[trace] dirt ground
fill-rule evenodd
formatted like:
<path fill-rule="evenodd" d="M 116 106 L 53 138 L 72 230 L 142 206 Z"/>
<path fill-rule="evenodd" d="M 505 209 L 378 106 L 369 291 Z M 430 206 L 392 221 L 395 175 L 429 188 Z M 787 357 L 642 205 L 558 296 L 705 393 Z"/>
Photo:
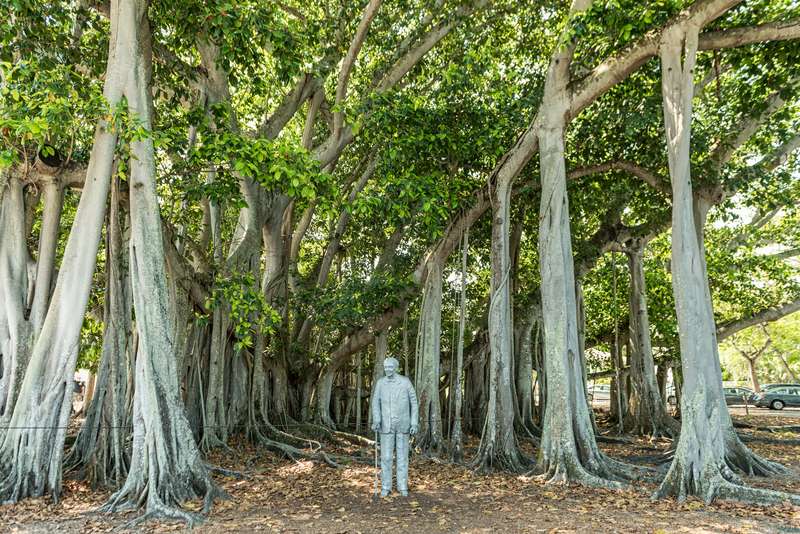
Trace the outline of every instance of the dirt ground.
<path fill-rule="evenodd" d="M 800 533 L 800 508 L 787 505 L 768 507 L 747 506 L 729 502 L 707 505 L 695 499 L 680 504 L 673 500 L 650 501 L 653 485 L 639 484 L 627 491 L 608 491 L 571 486 L 549 485 L 534 477 L 505 474 L 479 476 L 468 469 L 415 456 L 411 461 L 411 496 L 372 500 L 375 468 L 356 463 L 336 469 L 304 461 L 292 462 L 242 446 L 229 453 L 212 456 L 214 464 L 241 472 L 245 478 L 216 477 L 232 499 L 218 502 L 205 522 L 194 530 L 201 533 L 265 532 L 327 532 L 338 533 L 395 532 L 627 532 L 670 533 L 675 532 Z M 14 505 L 0 506 L 0 532 L 29 533 L 131 531 L 123 527 L 136 513 L 105 515 L 94 511 L 109 494 L 95 491 L 82 483 L 66 480 L 63 499 L 55 506 L 47 499 L 30 500 Z M 747 480 L 756 486 L 800 493 L 800 432 L 741 430 L 746 442 L 761 454 L 791 466 L 798 477 L 776 480 Z M 641 440 L 623 444 L 601 444 L 613 456 L 639 462 L 666 449 L 669 443 Z M 135 531 L 164 532 L 187 530 L 184 524 L 169 522 L 148 522 Z M 764 419 L 738 417 L 737 421 L 763 425 Z M 373 451 L 365 448 L 349 452 L 366 456 Z M 769 418 L 770 425 L 795 423 Z"/>

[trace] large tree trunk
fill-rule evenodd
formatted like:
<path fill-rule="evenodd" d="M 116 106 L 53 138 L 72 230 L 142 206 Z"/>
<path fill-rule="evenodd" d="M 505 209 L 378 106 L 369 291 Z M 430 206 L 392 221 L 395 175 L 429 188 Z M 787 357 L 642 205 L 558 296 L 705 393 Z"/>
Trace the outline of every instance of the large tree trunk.
<path fill-rule="evenodd" d="M 369 403 L 367 428 L 372 429 L 372 411 L 371 407 L 374 401 L 374 394 L 376 390 L 377 381 L 384 375 L 383 365 L 388 351 L 388 335 L 387 331 L 383 331 L 376 334 L 375 339 L 375 358 L 371 382 L 370 391 L 371 398 Z"/>
<path fill-rule="evenodd" d="M 538 337 L 541 323 L 541 314 L 540 303 L 537 301 L 531 304 L 525 316 L 520 329 L 519 352 L 517 364 L 516 383 L 517 402 L 519 406 L 520 420 L 518 424 L 528 433 L 539 432 L 533 420 L 533 368 L 534 350 L 538 350 L 538 343 L 535 343 L 534 336 Z"/>
<path fill-rule="evenodd" d="M 528 462 L 519 449 L 514 429 L 515 403 L 513 388 L 513 323 L 510 285 L 511 269 L 509 234 L 511 181 L 500 177 L 494 192 L 495 203 L 492 224 L 492 260 L 491 293 L 488 318 L 490 355 L 489 370 L 489 395 L 485 422 L 478 451 L 474 463 L 479 470 L 507 469 L 513 471 L 523 471 Z"/>
<path fill-rule="evenodd" d="M 441 411 L 439 391 L 440 373 L 441 314 L 442 300 L 442 266 L 437 262 L 432 262 L 423 293 L 417 338 L 417 360 L 419 364 L 415 370 L 415 378 L 417 393 L 419 400 L 419 431 L 416 444 L 424 451 L 436 454 L 441 452 L 443 444 Z"/>
<path fill-rule="evenodd" d="M 627 252 L 631 281 L 629 305 L 630 309 L 629 335 L 631 351 L 629 361 L 633 389 L 630 401 L 631 407 L 629 421 L 633 422 L 633 432 L 654 438 L 663 436 L 674 438 L 679 435 L 680 425 L 667 414 L 665 405 L 660 395 L 655 372 L 650 333 L 645 279 L 643 265 L 644 242 L 640 239 L 634 239 L 629 245 Z"/>
<path fill-rule="evenodd" d="M 277 195 L 272 199 L 271 213 L 262 231 L 265 256 L 265 265 L 262 280 L 262 288 L 267 304 L 278 310 L 281 301 L 286 301 L 286 270 L 288 263 L 286 256 L 288 236 L 283 234 L 285 213 L 289 205 L 289 199 L 284 195 Z M 287 358 L 287 343 L 281 342 L 280 336 L 276 334 L 271 339 L 271 358 L 269 367 L 271 371 L 273 386 L 271 390 L 272 400 L 271 408 L 273 416 L 285 423 L 291 419 L 289 411 L 289 372 Z M 284 324 L 288 325 L 288 314 L 284 314 Z"/>
<path fill-rule="evenodd" d="M 56 250 L 58 243 L 59 229 L 63 200 L 63 190 L 57 178 L 48 176 L 42 185 L 43 211 L 38 250 L 34 297 L 31 307 L 30 318 L 34 336 L 38 336 L 41 330 L 50 300 L 53 272 L 54 274 Z"/>
<path fill-rule="evenodd" d="M 800 497 L 773 491 L 745 487 L 734 469 L 748 473 L 763 475 L 785 471 L 782 467 L 762 459 L 750 452 L 742 443 L 734 431 L 723 393 L 721 371 L 703 248 L 703 227 L 710 202 L 693 196 L 690 167 L 690 146 L 693 82 L 699 27 L 690 23 L 670 28 L 664 32 L 660 45 L 662 72 L 662 91 L 669 167 L 673 194 L 672 261 L 673 289 L 676 305 L 684 382 L 681 403 L 681 432 L 673 462 L 656 495 L 661 496 L 673 495 L 683 500 L 690 495 L 699 496 L 709 503 L 717 497 L 771 503 L 787 500 L 800 504 Z"/>
<path fill-rule="evenodd" d="M 63 446 L 71 405 L 74 371 L 77 357 L 80 332 L 89 295 L 104 218 L 117 134 L 109 129 L 102 119 L 97 126 L 82 194 L 63 257 L 56 286 L 40 334 L 36 340 L 14 410 L 0 445 L 0 501 L 15 502 L 23 498 L 50 493 L 56 501 L 61 491 Z M 120 102 L 133 59 L 131 55 L 136 45 L 130 33 L 118 25 L 118 7 L 114 5 L 104 92 L 104 97 L 111 109 Z M 37 421 L 37 426 L 30 426 L 29 421 Z"/>
<path fill-rule="evenodd" d="M 758 357 L 747 357 L 749 372 L 753 389 L 756 393 L 760 393 L 761 389 L 757 373 L 757 365 Z"/>
<path fill-rule="evenodd" d="M 31 325 L 25 316 L 28 285 L 25 209 L 23 186 L 20 180 L 12 175 L 4 186 L 0 185 L 4 192 L 0 206 L 0 227 L 2 231 L 0 242 L 0 415 L 0 426 L 6 427 L 11 418 L 28 361 L 30 346 L 33 336 Z M 0 427 L 0 438 L 5 430 Z"/>
<path fill-rule="evenodd" d="M 462 423 L 463 375 L 464 345 L 466 322 L 466 285 L 469 227 L 464 231 L 462 247 L 461 282 L 460 292 L 459 323 L 456 355 L 455 374 L 451 382 L 454 397 L 453 410 L 454 421 L 452 425 L 451 444 L 451 459 L 455 462 L 463 461 L 463 436 Z"/>
<path fill-rule="evenodd" d="M 155 163 L 152 137 L 131 142 L 130 206 L 131 218 L 131 242 L 130 251 L 132 290 L 139 341 L 135 375 L 134 414 L 134 428 L 130 470 L 124 486 L 110 498 L 104 509 L 110 512 L 125 506 L 145 507 L 145 517 L 162 516 L 184 519 L 191 524 L 198 518 L 181 510 L 178 505 L 189 499 L 203 498 L 205 511 L 209 510 L 215 496 L 220 495 L 201 456 L 186 418 L 180 396 L 173 328 L 174 322 L 170 312 L 159 206 L 155 185 Z M 127 36 L 129 49 L 135 54 L 128 66 L 130 70 L 125 92 L 131 114 L 140 118 L 146 131 L 152 130 L 152 104 L 149 85 L 152 61 L 146 0 L 130 0 L 126 2 L 112 2 L 112 21 L 116 15 L 120 34 Z"/>
<path fill-rule="evenodd" d="M 633 470 L 605 456 L 597 446 L 585 390 L 578 332 L 578 313 L 566 183 L 564 138 L 565 118 L 569 108 L 569 66 L 574 45 L 570 44 L 558 50 L 551 59 L 542 105 L 539 139 L 541 178 L 541 199 L 539 237 L 539 254 L 541 269 L 541 292 L 543 316 L 547 397 L 538 466 L 552 482 L 572 481 L 602 487 L 621 487 L 619 481 L 632 476 Z M 572 5 L 571 14 L 588 9 L 591 1 L 577 0 Z"/>
<path fill-rule="evenodd" d="M 130 391 L 128 385 L 132 369 L 131 362 L 131 310 L 132 306 L 128 265 L 129 232 L 127 218 L 120 210 L 119 179 L 115 178 L 112 188 L 106 250 L 106 295 L 104 317 L 105 326 L 100 366 L 93 401 L 90 405 L 84 422 L 65 462 L 68 470 L 77 470 L 95 486 L 121 486 L 127 474 L 130 458 L 126 443 L 130 435 L 131 415 L 129 408 Z"/>

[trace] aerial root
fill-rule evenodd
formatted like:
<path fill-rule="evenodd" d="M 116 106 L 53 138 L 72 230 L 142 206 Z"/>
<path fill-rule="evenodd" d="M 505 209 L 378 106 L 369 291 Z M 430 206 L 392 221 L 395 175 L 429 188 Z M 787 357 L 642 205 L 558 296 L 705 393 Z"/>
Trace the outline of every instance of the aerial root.
<path fill-rule="evenodd" d="M 355 434 L 348 433 L 334 430 L 332 433 L 335 436 L 339 438 L 350 442 L 356 445 L 361 445 L 370 447 L 374 445 L 375 441 L 366 437 Z"/>
<path fill-rule="evenodd" d="M 691 469 L 685 469 L 682 465 L 678 464 L 653 495 L 654 500 L 671 496 L 675 496 L 679 502 L 685 501 L 688 496 L 694 495 L 703 499 L 707 504 L 712 502 L 716 499 L 731 500 L 748 504 L 771 505 L 789 502 L 796 505 L 800 505 L 800 496 L 783 492 L 758 488 L 748 487 L 737 473 L 725 463 L 714 466 L 707 466 L 700 475 L 700 478 L 695 478 Z M 756 454 L 753 458 L 759 458 Z"/>
<path fill-rule="evenodd" d="M 480 474 L 485 474 L 500 471 L 504 471 L 516 473 L 525 473 L 529 469 L 531 461 L 520 452 L 510 453 L 504 451 L 499 453 L 494 451 L 494 447 L 489 446 L 479 450 L 475 458 L 469 465 L 471 469 Z"/>
<path fill-rule="evenodd" d="M 630 488 L 627 484 L 619 481 L 602 478 L 590 472 L 579 464 L 569 465 L 562 458 L 561 461 L 553 462 L 549 468 L 537 478 L 547 484 L 553 484 L 566 485 L 570 483 L 576 483 L 585 486 L 613 490 L 622 490 Z"/>
<path fill-rule="evenodd" d="M 207 464 L 207 467 L 212 474 L 217 474 L 231 478 L 239 480 L 250 479 L 250 476 L 242 472 L 227 469 L 209 464 Z"/>
<path fill-rule="evenodd" d="M 310 452 L 306 452 L 290 445 L 261 436 L 259 442 L 265 447 L 270 450 L 284 454 L 293 461 L 297 462 L 299 458 L 322 462 L 332 467 L 337 468 L 341 466 L 336 462 L 326 453 L 318 450 Z"/>
<path fill-rule="evenodd" d="M 130 529 L 152 519 L 170 519 L 182 521 L 186 523 L 187 527 L 191 529 L 204 521 L 204 518 L 200 515 L 182 510 L 176 507 L 171 507 L 166 505 L 158 499 L 148 499 L 148 509 L 145 513 L 114 529 L 116 531 Z"/>
<path fill-rule="evenodd" d="M 234 452 L 232 448 L 227 444 L 214 435 L 204 435 L 200 442 L 200 447 L 203 453 L 207 454 L 214 449 L 223 449 L 225 452 L 232 453 Z"/>
<path fill-rule="evenodd" d="M 792 474 L 791 470 L 781 464 L 766 459 L 758 455 L 748 448 L 737 438 L 734 444 L 728 446 L 725 458 L 726 463 L 729 468 L 748 476 L 772 477 L 773 476 L 784 476 Z"/>
<path fill-rule="evenodd" d="M 610 470 L 610 474 L 622 481 L 633 481 L 642 480 L 652 482 L 656 482 L 660 481 L 661 477 L 658 470 L 648 466 L 636 465 L 623 462 L 610 457 L 602 453 L 601 454 L 602 463 L 606 470 Z"/>
<path fill-rule="evenodd" d="M 312 451 L 316 452 L 322 449 L 323 447 L 319 441 L 294 435 L 279 429 L 266 420 L 265 425 L 269 431 L 274 437 L 290 443 L 291 444 L 312 449 Z"/>
<path fill-rule="evenodd" d="M 768 505 L 780 504 L 788 502 L 794 505 L 800 506 L 800 495 L 765 489 L 750 487 L 733 483 L 721 478 L 718 488 L 716 490 L 716 496 L 722 499 L 741 502 L 749 504 Z"/>

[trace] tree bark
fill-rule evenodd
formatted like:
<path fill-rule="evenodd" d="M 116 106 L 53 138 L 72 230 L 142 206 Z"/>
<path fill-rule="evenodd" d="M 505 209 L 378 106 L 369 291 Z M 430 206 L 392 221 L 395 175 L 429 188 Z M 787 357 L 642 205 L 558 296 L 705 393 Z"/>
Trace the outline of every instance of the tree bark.
<path fill-rule="evenodd" d="M 534 302 L 526 313 L 520 330 L 519 353 L 517 365 L 516 390 L 520 416 L 519 425 L 529 433 L 538 432 L 533 419 L 533 368 L 534 350 L 538 350 L 538 346 L 534 342 L 534 335 L 538 336 L 541 323 L 541 310 L 539 302 Z"/>
<path fill-rule="evenodd" d="M 698 44 L 699 23 L 691 21 L 671 27 L 662 36 L 660 47 L 662 74 L 662 90 L 668 159 L 673 192 L 672 270 L 684 382 L 681 403 L 681 433 L 670 469 L 656 493 L 657 498 L 672 495 L 682 500 L 691 494 L 711 503 L 716 497 L 776 504 L 787 499 L 800 504 L 800 498 L 774 491 L 745 487 L 734 469 L 749 474 L 767 475 L 786 471 L 783 467 L 756 456 L 743 445 L 734 431 L 723 393 L 721 372 L 703 248 L 703 227 L 710 202 L 693 195 L 690 169 L 691 127 L 693 75 Z"/>
<path fill-rule="evenodd" d="M 651 343 L 645 278 L 643 265 L 644 241 L 640 239 L 633 239 L 626 249 L 631 279 L 629 304 L 630 314 L 629 328 L 630 352 L 629 363 L 633 389 L 630 401 L 631 408 L 629 421 L 633 423 L 633 432 L 654 438 L 663 436 L 673 438 L 679 436 L 680 424 L 667 414 L 665 405 L 660 395 L 656 376 Z"/>
<path fill-rule="evenodd" d="M 226 399 L 224 393 L 224 387 L 226 356 L 228 344 L 228 330 L 230 323 L 226 302 L 219 301 L 214 304 L 212 315 L 212 322 L 211 339 L 208 368 L 207 390 L 205 399 L 203 429 L 201 444 L 202 451 L 207 452 L 217 447 L 224 447 L 227 439 Z"/>
<path fill-rule="evenodd" d="M 34 297 L 30 314 L 30 320 L 34 336 L 38 336 L 41 330 L 50 300 L 53 273 L 54 273 L 56 251 L 58 243 L 59 229 L 63 199 L 63 190 L 59 181 L 56 177 L 49 177 L 42 185 L 43 211 L 38 250 Z"/>
<path fill-rule="evenodd" d="M 747 358 L 750 376 L 753 389 L 756 393 L 760 393 L 761 389 L 757 373 L 757 363 L 758 357 L 752 358 Z"/>
<path fill-rule="evenodd" d="M 541 200 L 539 234 L 539 253 L 541 269 L 541 288 L 544 334 L 544 353 L 547 395 L 538 467 L 552 483 L 572 481 L 594 486 L 620 488 L 621 481 L 634 475 L 631 469 L 605 456 L 597 446 L 585 391 L 578 335 L 576 292 L 566 182 L 564 135 L 566 117 L 570 107 L 569 68 L 575 43 L 570 43 L 554 53 L 547 76 L 540 117 L 539 143 L 541 176 Z M 589 9 L 591 1 L 577 0 L 572 5 L 571 14 Z"/>
<path fill-rule="evenodd" d="M 0 242 L 0 334 L 0 422 L 0 426 L 6 427 L 10 421 L 28 362 L 31 341 L 34 339 L 30 322 L 25 318 L 28 289 L 28 279 L 24 193 L 21 181 L 10 175 L 6 184 L 1 186 L 4 192 L 0 206 L 0 226 L 4 235 Z M 6 431 L 0 428 L 0 438 Z"/>
<path fill-rule="evenodd" d="M 181 518 L 191 525 L 197 521 L 198 517 L 179 508 L 180 504 L 188 499 L 203 498 L 205 513 L 209 510 L 214 498 L 222 494 L 212 481 L 209 471 L 201 457 L 187 420 L 180 396 L 173 328 L 174 320 L 170 315 L 159 207 L 155 184 L 156 169 L 152 136 L 131 141 L 130 205 L 131 221 L 130 259 L 133 301 L 139 338 L 136 366 L 133 416 L 134 427 L 130 469 L 124 486 L 109 498 L 103 509 L 111 512 L 121 507 L 145 507 L 144 519 L 151 517 Z M 119 34 L 125 36 L 128 49 L 132 54 L 125 92 L 130 113 L 140 118 L 143 129 L 152 130 L 152 100 L 149 84 L 152 67 L 151 44 L 146 0 L 133 0 L 126 2 L 112 1 L 112 21 L 116 13 Z"/>
<path fill-rule="evenodd" d="M 464 342 L 466 323 L 466 290 L 469 229 L 467 228 L 464 232 L 462 244 L 461 284 L 460 293 L 459 322 L 456 358 L 455 375 L 451 383 L 454 390 L 453 415 L 454 419 L 451 436 L 451 460 L 458 463 L 463 460 L 462 402 L 463 396 L 463 370 Z"/>
<path fill-rule="evenodd" d="M 510 284 L 511 270 L 509 235 L 511 179 L 500 178 L 494 192 L 494 209 L 492 223 L 492 258 L 491 293 L 488 318 L 490 355 L 488 403 L 485 424 L 474 465 L 480 472 L 498 469 L 517 471 L 524 470 L 528 462 L 519 449 L 514 429 L 515 405 L 513 390 L 513 326 Z"/>
<path fill-rule="evenodd" d="M 329 364 L 324 369 L 317 383 L 316 390 L 316 405 L 315 421 L 320 424 L 329 428 L 335 428 L 335 424 L 330 414 L 330 406 L 333 384 L 337 369 Z"/>
<path fill-rule="evenodd" d="M 0 502 L 15 502 L 26 497 L 41 496 L 48 492 L 57 502 L 61 489 L 63 446 L 71 405 L 73 379 L 81 327 L 89 296 L 110 184 L 110 178 L 117 136 L 101 119 L 97 126 L 82 194 L 60 267 L 58 278 L 40 334 L 36 340 L 14 410 L 0 445 Z M 104 92 L 105 101 L 112 108 L 120 102 L 133 60 L 132 54 L 136 45 L 130 32 L 118 24 L 119 5 L 111 10 L 116 15 L 112 20 Z M 29 421 L 37 421 L 35 428 L 29 425 Z"/>
<path fill-rule="evenodd" d="M 443 448 L 442 422 L 439 389 L 441 373 L 440 369 L 441 335 L 442 279 L 442 265 L 435 262 L 430 268 L 423 294 L 417 337 L 417 360 L 419 364 L 415 369 L 415 379 L 419 404 L 419 432 L 416 439 L 419 447 L 427 453 L 438 454 Z"/>
<path fill-rule="evenodd" d="M 128 472 L 130 456 L 126 446 L 132 421 L 129 401 L 132 393 L 128 387 L 132 369 L 131 352 L 131 311 L 132 305 L 128 262 L 129 228 L 127 218 L 120 209 L 119 179 L 115 178 L 112 187 L 106 250 L 106 298 L 105 303 L 103 345 L 94 398 L 88 409 L 85 420 L 65 461 L 66 470 L 76 470 L 94 486 L 121 486 Z"/>

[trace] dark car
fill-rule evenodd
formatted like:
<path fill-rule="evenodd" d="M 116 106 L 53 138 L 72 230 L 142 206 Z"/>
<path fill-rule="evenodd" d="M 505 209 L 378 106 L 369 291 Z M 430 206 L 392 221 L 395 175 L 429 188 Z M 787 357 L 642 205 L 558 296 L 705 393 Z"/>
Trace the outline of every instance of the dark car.
<path fill-rule="evenodd" d="M 787 406 L 795 406 L 800 407 L 800 386 L 786 386 L 784 387 L 778 387 L 765 391 L 761 394 L 756 396 L 755 401 L 756 406 L 761 407 L 768 407 L 771 409 L 780 410 Z"/>
<path fill-rule="evenodd" d="M 762 385 L 761 388 L 762 391 L 767 391 L 772 390 L 777 388 L 790 387 L 800 387 L 800 384 L 794 383 L 772 383 L 770 384 Z"/>
<path fill-rule="evenodd" d="M 752 403 L 754 393 L 751 389 L 744 387 L 725 387 L 724 390 L 726 405 L 734 405 L 739 404 Z"/>

